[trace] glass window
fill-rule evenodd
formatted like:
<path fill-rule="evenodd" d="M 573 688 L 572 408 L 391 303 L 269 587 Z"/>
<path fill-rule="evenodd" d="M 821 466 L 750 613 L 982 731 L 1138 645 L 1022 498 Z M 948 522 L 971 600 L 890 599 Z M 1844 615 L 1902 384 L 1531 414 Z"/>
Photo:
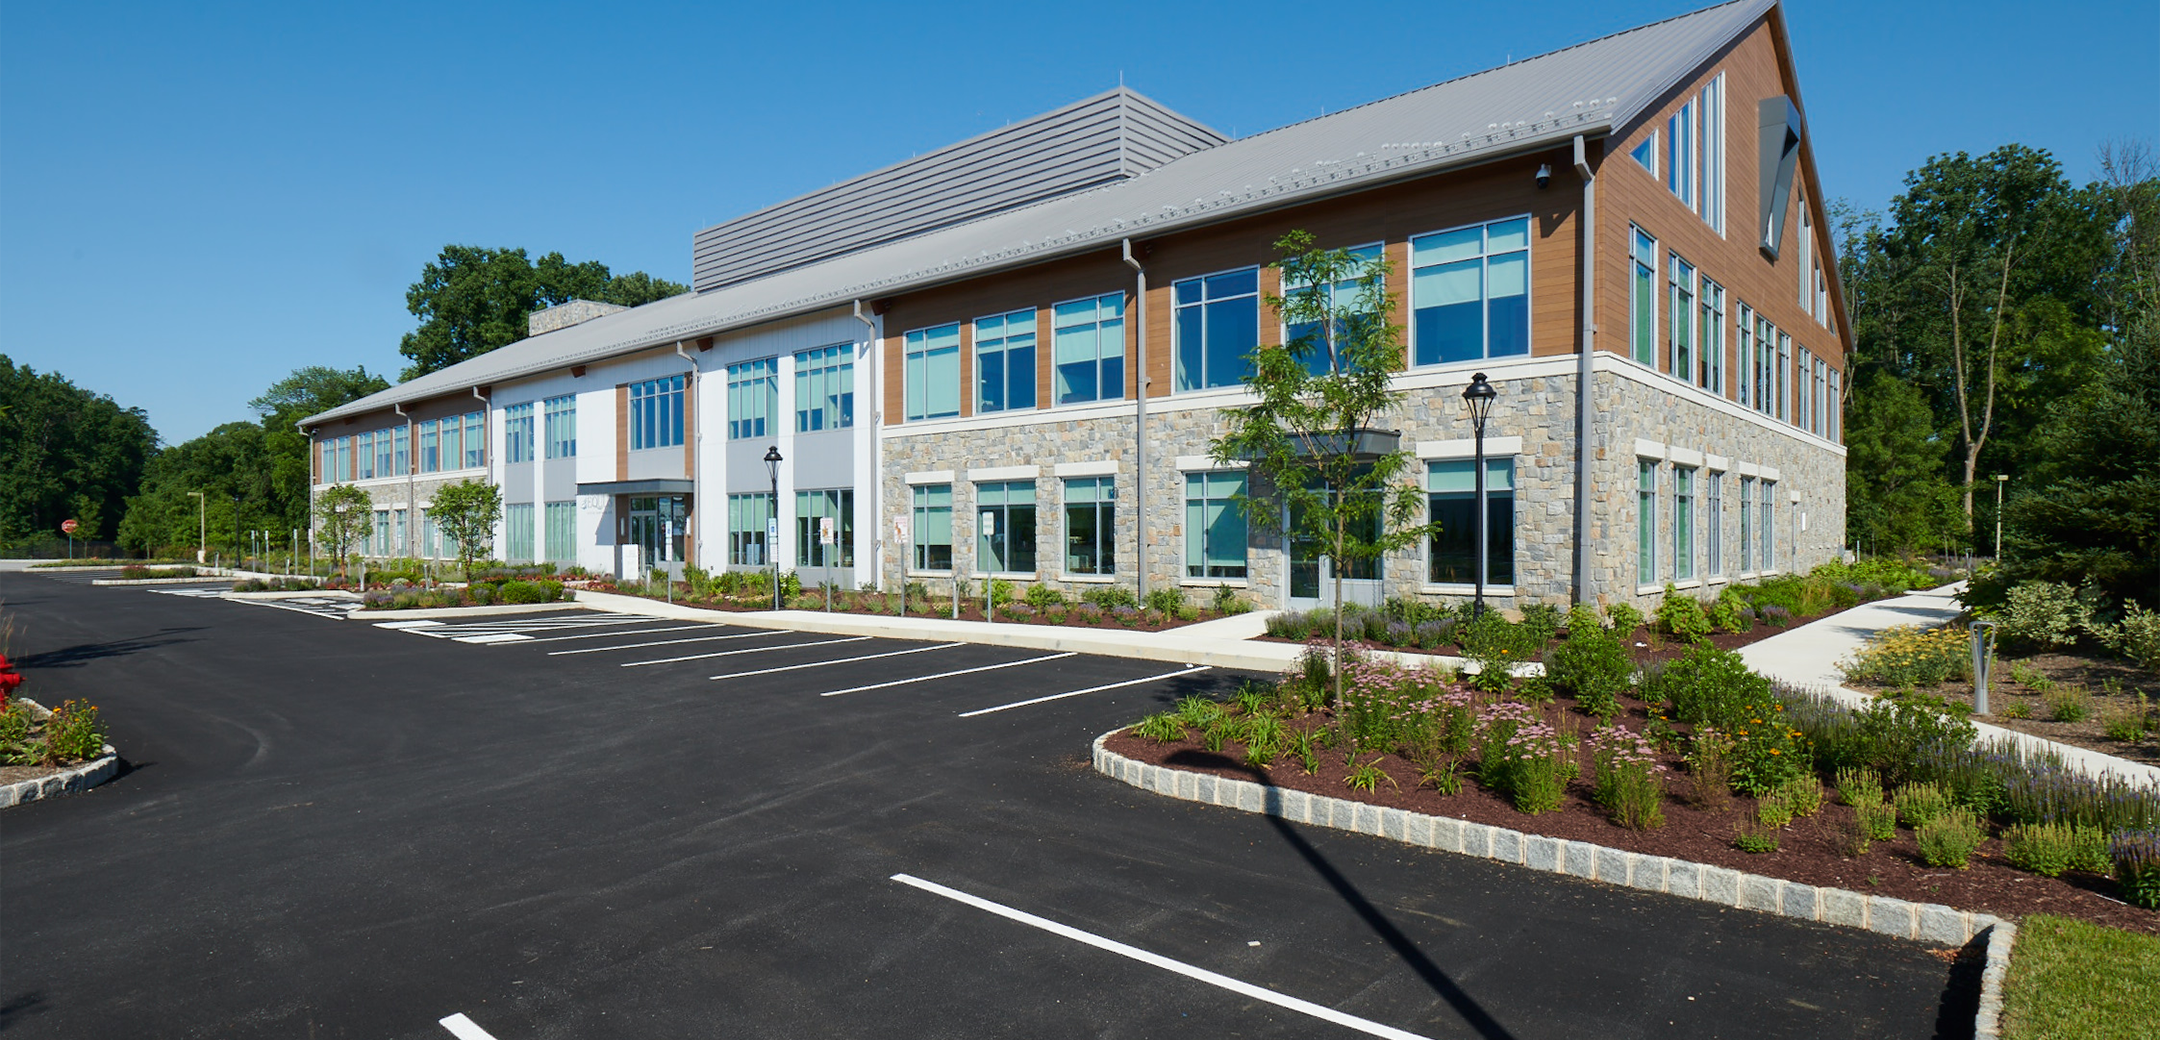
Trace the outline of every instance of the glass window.
<path fill-rule="evenodd" d="M 978 542 L 976 564 L 976 573 L 1033 573 L 1037 566 L 1035 485 L 1033 481 L 981 483 L 976 486 Z"/>
<path fill-rule="evenodd" d="M 1000 315 L 977 319 L 974 324 L 974 344 L 978 414 L 1035 408 L 1036 311 L 1029 308 Z"/>
<path fill-rule="evenodd" d="M 1725 117 L 1724 94 L 1724 76 L 1721 72 L 1705 86 L 1699 97 L 1701 131 L 1700 140 L 1701 166 L 1700 187 L 1696 210 L 1710 226 L 1722 234 L 1724 227 L 1724 199 L 1725 163 L 1723 121 Z"/>
<path fill-rule="evenodd" d="M 1514 219 L 1411 238 L 1412 335 L 1415 364 L 1428 365 L 1527 354 L 1529 349 L 1528 273 L 1529 269 L 1529 220 Z"/>
<path fill-rule="evenodd" d="M 374 526 L 372 540 L 368 551 L 374 555 L 390 555 L 393 544 L 390 539 L 390 514 L 388 510 L 379 510 L 374 512 Z"/>
<path fill-rule="evenodd" d="M 1114 561 L 1115 519 L 1115 481 L 1113 477 L 1069 478 L 1064 482 L 1065 554 L 1064 572 L 1076 575 L 1110 575 L 1116 573 Z"/>
<path fill-rule="evenodd" d="M 1753 325 L 1753 312 L 1745 303 L 1737 304 L 1735 328 L 1736 332 L 1736 345 L 1735 358 L 1737 368 L 1735 382 L 1738 402 L 1744 406 L 1752 406 L 1752 376 L 1754 334 Z"/>
<path fill-rule="evenodd" d="M 1841 373 L 1833 369 L 1828 374 L 1829 388 L 1827 406 L 1828 439 L 1842 444 L 1842 404 Z"/>
<path fill-rule="evenodd" d="M 1657 579 L 1656 557 L 1657 489 L 1657 462 L 1638 459 L 1638 584 L 1646 585 L 1655 583 Z"/>
<path fill-rule="evenodd" d="M 1654 368 L 1657 362 L 1655 349 L 1656 311 L 1657 241 L 1640 229 L 1631 225 L 1631 249 L 1633 276 L 1631 299 L 1631 340 L 1632 356 L 1637 362 Z"/>
<path fill-rule="evenodd" d="M 570 500 L 545 503 L 545 560 L 558 565 L 576 564 L 577 560 L 576 515 L 576 501 Z"/>
<path fill-rule="evenodd" d="M 1286 325 L 1283 330 L 1283 343 L 1299 350 L 1308 372 L 1318 376 L 1337 369 L 1342 340 L 1355 332 L 1352 324 L 1370 321 L 1371 315 L 1354 312 L 1362 278 L 1370 271 L 1370 266 L 1381 259 L 1382 246 L 1375 244 L 1349 249 L 1350 254 L 1360 265 L 1358 272 L 1350 277 L 1339 280 L 1329 287 L 1328 297 L 1331 308 L 1344 316 L 1333 336 L 1323 335 L 1319 323 L 1311 322 Z M 1285 284 L 1284 296 L 1308 287 L 1305 282 Z"/>
<path fill-rule="evenodd" d="M 922 485 L 913 487 L 910 535 L 913 548 L 912 561 L 914 569 L 920 571 L 948 571 L 952 569 L 952 489 L 950 484 Z"/>
<path fill-rule="evenodd" d="M 1676 581 L 1694 579 L 1695 468 L 1674 466 L 1675 477 L 1673 547 L 1673 576 Z"/>
<path fill-rule="evenodd" d="M 1815 283 L 1816 305 L 1815 311 L 1818 322 L 1827 328 L 1831 323 L 1831 317 L 1828 309 L 1827 294 L 1827 283 L 1822 269 L 1822 265 L 1818 262 L 1815 267 L 1814 277 Z"/>
<path fill-rule="evenodd" d="M 378 431 L 375 438 L 375 468 L 377 476 L 388 477 L 403 474 L 394 468 L 393 447 L 400 431 L 393 429 Z"/>
<path fill-rule="evenodd" d="M 1804 193 L 1796 196 L 1798 207 L 1798 238 L 1799 252 L 1798 261 L 1795 265 L 1798 281 L 1798 299 L 1804 312 L 1814 317 L 1813 264 L 1814 244 L 1811 217 Z"/>
<path fill-rule="evenodd" d="M 852 489 L 797 491 L 795 512 L 797 559 L 797 567 L 850 567 L 854 566 L 853 545 L 854 502 Z M 835 542 L 832 546 L 824 545 L 822 539 L 824 520 L 832 520 Z"/>
<path fill-rule="evenodd" d="M 765 358 L 728 365 L 726 369 L 728 432 L 729 439 L 751 439 L 764 438 L 777 432 L 772 422 L 777 406 L 777 358 Z"/>
<path fill-rule="evenodd" d="M 1739 568 L 1742 573 L 1750 573 L 1754 571 L 1753 506 L 1756 478 L 1742 475 L 1738 482 L 1738 522 Z"/>
<path fill-rule="evenodd" d="M 678 375 L 633 384 L 630 388 L 630 417 L 631 451 L 680 446 L 684 438 L 684 378 Z"/>
<path fill-rule="evenodd" d="M 396 476 L 405 476 L 409 473 L 410 432 L 409 428 L 398 428 L 392 437 L 392 474 Z"/>
<path fill-rule="evenodd" d="M 1711 471 L 1704 476 L 1705 543 L 1707 559 L 1706 574 L 1713 578 L 1722 576 L 1724 572 L 1722 564 L 1722 484 L 1725 476 L 1723 472 Z"/>
<path fill-rule="evenodd" d="M 1725 350 L 1723 336 L 1725 317 L 1724 289 L 1715 282 L 1705 277 L 1699 282 L 1697 347 L 1700 358 L 1696 375 L 1696 385 L 1721 395 L 1725 390 L 1723 365 Z"/>
<path fill-rule="evenodd" d="M 392 540 L 389 551 L 389 555 L 405 555 L 410 550 L 407 535 L 407 510 L 392 510 Z"/>
<path fill-rule="evenodd" d="M 1243 579 L 1247 576 L 1247 522 L 1242 510 L 1233 497 L 1245 492 L 1246 476 L 1241 470 L 1186 474 L 1186 518 L 1184 535 L 1187 576 L 1193 578 Z"/>
<path fill-rule="evenodd" d="M 1761 503 L 1757 520 L 1761 536 L 1761 566 L 1764 571 L 1776 570 L 1775 481 L 1767 480 L 1760 481 Z"/>
<path fill-rule="evenodd" d="M 1477 527 L 1475 459 L 1434 461 L 1428 465 L 1429 519 L 1440 527 L 1429 547 L 1429 580 L 1434 583 L 1469 584 L 1476 583 Z M 1513 585 L 1514 529 L 1513 476 L 1514 458 L 1486 459 L 1486 585 L 1509 586 Z"/>
<path fill-rule="evenodd" d="M 342 482 L 350 482 L 353 478 L 353 452 L 352 437 L 346 436 L 337 439 L 337 454 L 335 466 L 336 480 Z"/>
<path fill-rule="evenodd" d="M 508 406 L 504 411 L 505 453 L 505 464 L 515 464 L 533 461 L 536 456 L 535 408 L 532 402 Z"/>
<path fill-rule="evenodd" d="M 1754 408 L 1764 415 L 1774 415 L 1776 407 L 1773 395 L 1776 384 L 1775 344 L 1778 334 L 1776 328 L 1759 314 L 1755 314 L 1755 346 L 1753 363 L 1755 386 Z"/>
<path fill-rule="evenodd" d="M 1648 136 L 1631 151 L 1631 157 L 1644 169 L 1654 177 L 1658 175 L 1659 138 L 1657 131 L 1653 130 Z"/>
<path fill-rule="evenodd" d="M 773 494 L 766 492 L 743 494 L 730 494 L 727 501 L 728 545 L 728 563 L 733 566 L 762 567 L 770 562 L 767 534 L 768 521 L 773 518 L 776 503 Z"/>
<path fill-rule="evenodd" d="M 420 553 L 422 558 L 439 558 L 438 532 L 435 520 L 429 510 L 421 509 L 420 534 L 421 538 Z"/>
<path fill-rule="evenodd" d="M 1695 102 L 1691 100 L 1668 120 L 1666 129 L 1667 145 L 1667 163 L 1666 178 L 1667 188 L 1692 208 L 1695 204 L 1697 158 L 1695 150 L 1696 118 Z"/>
<path fill-rule="evenodd" d="M 1775 384 L 1772 391 L 1776 418 L 1783 420 L 1788 418 L 1789 384 L 1792 355 L 1792 340 L 1788 334 L 1779 331 L 1776 338 L 1777 348 L 1773 364 Z"/>
<path fill-rule="evenodd" d="M 463 424 L 464 437 L 463 454 L 463 467 L 469 469 L 484 466 L 484 415 L 478 411 L 464 415 Z"/>
<path fill-rule="evenodd" d="M 448 471 L 460 468 L 462 452 L 461 418 L 453 416 L 442 419 L 440 423 L 442 439 L 439 466 L 441 470 Z"/>
<path fill-rule="evenodd" d="M 1249 268 L 1178 281 L 1173 284 L 1173 330 L 1176 392 L 1239 384 L 1253 371 L 1249 357 L 1259 344 L 1258 268 Z"/>
<path fill-rule="evenodd" d="M 375 476 L 374 469 L 374 433 L 368 432 L 357 436 L 355 456 L 356 479 L 371 479 Z"/>
<path fill-rule="evenodd" d="M 955 323 L 908 332 L 904 338 L 905 400 L 906 418 L 910 421 L 958 416 L 961 380 L 959 354 L 960 325 Z"/>
<path fill-rule="evenodd" d="M 1055 392 L 1054 401 L 1058 405 L 1117 399 L 1123 397 L 1125 297 L 1121 292 L 1057 305 L 1053 314 L 1053 339 Z"/>
<path fill-rule="evenodd" d="M 574 394 L 547 399 L 544 403 L 544 416 L 547 458 L 569 458 L 577 455 L 576 400 Z"/>
<path fill-rule="evenodd" d="M 1668 370 L 1681 380 L 1692 379 L 1697 360 L 1694 335 L 1698 319 L 1695 303 L 1695 268 L 1676 255 L 1669 255 L 1669 291 L 1668 306 L 1671 325 Z"/>
<path fill-rule="evenodd" d="M 838 344 L 795 354 L 795 411 L 797 432 L 813 432 L 851 427 L 853 399 L 853 348 L 851 344 Z"/>
<path fill-rule="evenodd" d="M 529 563 L 534 561 L 535 523 L 535 509 L 533 503 L 511 503 L 504 506 L 504 544 L 505 562 L 513 564 Z"/>

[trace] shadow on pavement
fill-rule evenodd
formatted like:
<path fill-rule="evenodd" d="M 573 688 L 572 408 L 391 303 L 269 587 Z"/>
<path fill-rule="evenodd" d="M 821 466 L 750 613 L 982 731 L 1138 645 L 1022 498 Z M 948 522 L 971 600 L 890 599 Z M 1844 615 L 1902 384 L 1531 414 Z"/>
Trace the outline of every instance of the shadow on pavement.
<path fill-rule="evenodd" d="M 78 645 L 16 658 L 13 663 L 19 667 L 36 668 L 54 668 L 77 667 L 94 660 L 123 656 L 194 640 L 193 638 L 162 634 L 199 631 L 199 627 L 161 629 L 160 635 Z"/>

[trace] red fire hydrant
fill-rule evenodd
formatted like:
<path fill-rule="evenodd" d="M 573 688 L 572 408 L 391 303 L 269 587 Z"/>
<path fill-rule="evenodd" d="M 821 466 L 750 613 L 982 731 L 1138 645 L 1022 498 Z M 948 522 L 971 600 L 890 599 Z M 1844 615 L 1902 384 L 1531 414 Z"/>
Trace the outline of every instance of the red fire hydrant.
<path fill-rule="evenodd" d="M 7 699 L 24 680 L 23 676 L 17 672 L 4 654 L 0 654 L 0 706 L 4 706 Z"/>

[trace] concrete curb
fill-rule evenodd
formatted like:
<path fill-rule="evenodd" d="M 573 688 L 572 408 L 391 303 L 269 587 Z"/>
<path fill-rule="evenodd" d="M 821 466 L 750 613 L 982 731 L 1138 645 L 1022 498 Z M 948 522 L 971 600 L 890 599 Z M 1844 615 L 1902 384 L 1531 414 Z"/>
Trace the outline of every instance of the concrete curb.
<path fill-rule="evenodd" d="M 1157 632 L 1139 632 L 1115 628 L 1098 629 L 1028 624 L 993 623 L 852 613 L 792 610 L 747 612 L 716 610 L 622 595 L 579 591 L 579 603 L 597 610 L 633 613 L 754 628 L 980 644 L 1170 662 L 1279 674 L 1293 666 L 1304 650 L 1303 645 L 1181 635 L 1183 628 Z M 1461 667 L 1462 659 L 1427 655 L 1374 654 L 1412 666 L 1427 659 L 1437 666 Z"/>
<path fill-rule="evenodd" d="M 197 584 L 232 580 L 229 576 L 216 574 L 203 574 L 196 577 L 183 577 L 140 579 L 94 579 L 89 583 L 94 586 L 140 586 L 174 584 Z"/>
<path fill-rule="evenodd" d="M 474 607 L 407 609 L 367 609 L 357 606 L 347 613 L 347 620 L 375 620 L 388 621 L 497 616 L 567 610 L 585 609 L 585 605 L 572 599 L 547 603 L 490 605 Z"/>
<path fill-rule="evenodd" d="M 118 758 L 114 748 L 108 744 L 103 746 L 101 757 L 49 776 L 19 781 L 0 786 L 0 810 L 30 802 L 83 791 L 112 779 L 118 772 Z"/>
<path fill-rule="evenodd" d="M 1704 864 L 1525 833 L 1504 828 L 1145 764 L 1106 750 L 1104 742 L 1120 728 L 1095 739 L 1092 757 L 1095 770 L 1138 788 L 1176 798 L 1229 807 L 1547 871 L 1745 909 L 1854 928 L 1944 946 L 1960 946 L 2008 922 L 1989 914 L 1792 882 Z"/>
<path fill-rule="evenodd" d="M 1983 970 L 1980 1001 L 1975 1023 L 1975 1040 L 1998 1040 L 2002 1036 L 2001 1021 L 2004 986 L 2017 931 L 2016 925 L 2008 922 L 1999 922 L 1988 929 L 1985 966 Z"/>

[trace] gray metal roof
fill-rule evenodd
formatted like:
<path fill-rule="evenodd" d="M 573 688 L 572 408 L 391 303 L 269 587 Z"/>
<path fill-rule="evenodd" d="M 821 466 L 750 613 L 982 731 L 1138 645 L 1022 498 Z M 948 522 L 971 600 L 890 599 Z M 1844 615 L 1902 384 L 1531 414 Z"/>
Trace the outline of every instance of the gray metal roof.
<path fill-rule="evenodd" d="M 700 292 L 1144 173 L 1185 154 L 1224 143 L 1229 138 L 1122 87 L 698 231 L 693 241 L 693 287 Z"/>
<path fill-rule="evenodd" d="M 1123 237 L 1150 236 L 1432 173 L 1623 126 L 1774 7 L 1776 0 L 1735 1 L 1185 155 L 1142 175 L 702 293 L 686 294 L 527 339 L 303 420 L 313 424 L 620 355 L 624 353 L 1114 245 Z"/>

